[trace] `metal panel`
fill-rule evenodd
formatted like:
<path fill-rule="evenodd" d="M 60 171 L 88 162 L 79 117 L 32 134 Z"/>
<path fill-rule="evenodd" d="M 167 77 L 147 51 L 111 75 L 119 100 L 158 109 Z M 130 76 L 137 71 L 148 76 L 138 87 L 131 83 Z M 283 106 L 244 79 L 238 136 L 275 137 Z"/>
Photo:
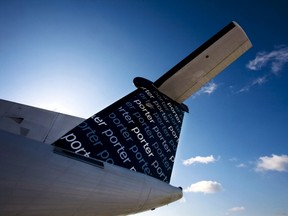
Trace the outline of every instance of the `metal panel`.
<path fill-rule="evenodd" d="M 32 139 L 50 144 L 77 125 L 83 121 L 84 119 L 51 111 L 46 110 L 26 105 L 8 101 L 0 99 L 0 129 L 19 135 Z"/>
<path fill-rule="evenodd" d="M 10 216 L 11 215 L 25 216 L 42 215 L 48 216 L 55 215 L 60 216 L 83 215 L 100 216 L 125 215 L 139 212 L 165 205 L 182 197 L 182 190 L 172 186 L 149 176 L 105 163 L 104 169 L 99 168 L 76 160 L 53 153 L 53 147 L 49 145 L 44 145 L 36 141 L 8 133 L 0 130 L 0 194 L 0 215 Z"/>

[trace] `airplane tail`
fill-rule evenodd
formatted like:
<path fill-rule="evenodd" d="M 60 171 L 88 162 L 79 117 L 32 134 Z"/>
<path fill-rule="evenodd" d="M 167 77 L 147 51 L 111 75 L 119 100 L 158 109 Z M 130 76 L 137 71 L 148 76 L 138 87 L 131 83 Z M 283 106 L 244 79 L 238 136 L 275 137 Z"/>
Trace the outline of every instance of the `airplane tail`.
<path fill-rule="evenodd" d="M 187 107 L 174 101 L 166 96 L 154 87 L 153 83 L 143 78 L 134 78 L 134 83 L 138 88 L 134 91 L 86 120 L 57 140 L 53 145 L 58 148 L 64 151 L 106 162 L 149 175 L 166 182 L 170 181 L 175 156 L 178 144 L 184 112 L 188 111 Z"/>
<path fill-rule="evenodd" d="M 201 46 L 189 55 L 161 77 L 153 83 L 143 78 L 135 78 L 134 83 L 137 89 L 131 93 L 84 121 L 55 142 L 54 146 L 64 152 L 71 154 L 75 157 L 82 156 L 86 158 L 91 158 L 124 167 L 128 169 L 146 174 L 169 183 L 172 171 L 180 134 L 184 114 L 189 109 L 182 103 L 203 85 L 210 80 L 245 52 L 252 46 L 247 36 L 241 27 L 236 22 L 231 22 Z"/>

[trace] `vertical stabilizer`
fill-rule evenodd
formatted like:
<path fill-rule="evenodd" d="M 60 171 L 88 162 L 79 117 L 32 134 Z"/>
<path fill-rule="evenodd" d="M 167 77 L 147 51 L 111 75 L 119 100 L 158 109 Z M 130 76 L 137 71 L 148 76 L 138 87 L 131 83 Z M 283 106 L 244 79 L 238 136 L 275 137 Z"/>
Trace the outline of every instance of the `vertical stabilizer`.
<path fill-rule="evenodd" d="M 134 83 L 139 88 L 83 122 L 56 141 L 54 145 L 64 151 L 106 162 L 149 175 L 161 180 L 165 182 L 169 182 L 173 167 L 174 160 L 178 144 L 183 117 L 186 107 L 172 100 L 157 90 L 152 83 L 142 78 L 135 78 Z"/>

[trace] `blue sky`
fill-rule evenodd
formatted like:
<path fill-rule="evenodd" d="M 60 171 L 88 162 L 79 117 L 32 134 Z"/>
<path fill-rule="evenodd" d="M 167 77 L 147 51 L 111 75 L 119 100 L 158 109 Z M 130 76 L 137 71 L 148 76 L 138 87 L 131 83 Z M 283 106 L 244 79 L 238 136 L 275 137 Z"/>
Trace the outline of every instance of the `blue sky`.
<path fill-rule="evenodd" d="M 0 0 L 0 98 L 14 101 L 83 117 L 88 117 L 136 88 L 131 84 L 134 77 L 141 76 L 154 81 L 220 29 L 234 19 L 244 28 L 254 47 L 187 101 L 190 111 L 185 117 L 171 183 L 184 188 L 184 198 L 180 201 L 152 211 L 140 214 L 152 216 L 193 215 L 209 216 L 213 215 L 278 216 L 288 215 L 288 132 L 288 53 L 287 4 L 284 0 L 266 1 L 243 0 L 238 2 L 224 1 L 134 1 L 130 0 L 96 1 L 83 0 L 79 1 L 29 1 Z"/>

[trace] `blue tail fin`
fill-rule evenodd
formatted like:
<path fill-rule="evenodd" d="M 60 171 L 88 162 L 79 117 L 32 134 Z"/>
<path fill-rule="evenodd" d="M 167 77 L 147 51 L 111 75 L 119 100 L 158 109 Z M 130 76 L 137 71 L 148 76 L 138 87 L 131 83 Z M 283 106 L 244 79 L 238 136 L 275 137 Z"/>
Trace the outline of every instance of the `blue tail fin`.
<path fill-rule="evenodd" d="M 53 145 L 65 152 L 75 153 L 75 156 L 80 155 L 116 165 L 149 175 L 166 182 L 170 181 L 173 165 L 178 143 L 184 112 L 187 109 L 185 105 L 181 105 L 170 99 L 155 88 L 152 83 L 142 78 L 135 78 L 134 83 L 139 88 L 83 122 L 56 141 Z"/>

